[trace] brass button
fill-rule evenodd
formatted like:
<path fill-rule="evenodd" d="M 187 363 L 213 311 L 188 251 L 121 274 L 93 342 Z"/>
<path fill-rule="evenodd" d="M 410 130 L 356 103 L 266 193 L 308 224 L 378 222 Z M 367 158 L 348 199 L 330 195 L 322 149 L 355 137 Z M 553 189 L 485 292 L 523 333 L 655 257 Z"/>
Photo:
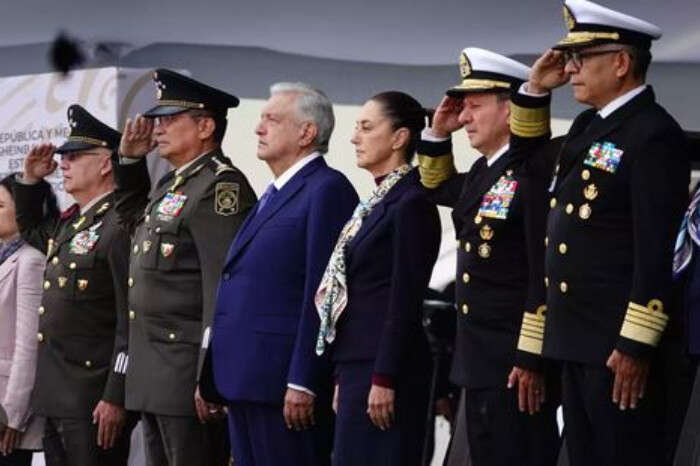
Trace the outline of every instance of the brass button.
<path fill-rule="evenodd" d="M 549 281 L 548 277 L 545 277 L 544 280 L 545 286 L 548 287 L 549 285 Z"/>
<path fill-rule="evenodd" d="M 69 268 L 73 270 L 76 269 L 77 265 L 75 262 L 71 262 L 69 265 Z"/>
<path fill-rule="evenodd" d="M 156 233 L 160 233 L 161 229 L 161 227 L 156 227 L 155 231 Z"/>
<path fill-rule="evenodd" d="M 556 198 L 551 198 L 550 203 L 550 208 L 553 209 L 554 209 L 557 204 L 557 202 Z"/>
<path fill-rule="evenodd" d="M 44 337 L 43 333 L 39 332 L 37 336 L 37 338 L 39 342 L 43 342 L 44 341 Z"/>
<path fill-rule="evenodd" d="M 150 217 L 151 219 L 150 215 L 146 215 L 145 217 L 145 221 L 146 223 L 150 222 Z"/>
<path fill-rule="evenodd" d="M 470 278 L 469 274 L 468 273 L 464 273 L 462 279 L 465 284 L 469 282 Z"/>
<path fill-rule="evenodd" d="M 483 220 L 481 216 L 477 214 L 474 219 L 474 223 L 476 224 L 480 224 L 482 221 Z"/>
<path fill-rule="evenodd" d="M 135 312 L 136 311 L 130 310 L 129 313 L 129 318 L 130 320 L 134 320 L 136 315 Z"/>
<path fill-rule="evenodd" d="M 174 333 L 170 333 L 168 336 L 169 339 L 171 340 L 175 340 L 176 336 Z"/>
<path fill-rule="evenodd" d="M 139 246 L 138 245 L 134 245 L 133 249 L 133 253 L 136 254 L 138 254 L 139 250 Z"/>
<path fill-rule="evenodd" d="M 85 363 L 85 367 L 87 368 L 91 368 L 92 366 L 92 362 L 90 360 L 86 360 Z"/>
<path fill-rule="evenodd" d="M 588 169 L 584 169 L 581 174 L 582 179 L 586 181 L 590 179 L 590 172 Z"/>
<path fill-rule="evenodd" d="M 560 285 L 560 289 L 562 293 L 566 293 L 568 290 L 568 286 L 566 282 L 561 282 Z"/>
<path fill-rule="evenodd" d="M 567 214 L 571 214 L 574 210 L 574 208 L 573 204 L 567 204 L 566 208 L 566 212 Z"/>
<path fill-rule="evenodd" d="M 467 304 L 463 304 L 462 307 L 462 312 L 463 314 L 467 314 L 469 311 L 468 305 Z"/>
<path fill-rule="evenodd" d="M 133 287 L 134 285 L 134 279 L 131 277 L 129 277 L 128 281 L 128 285 L 129 287 Z"/>
<path fill-rule="evenodd" d="M 39 315 L 44 315 L 45 313 L 45 308 L 42 304 L 42 306 L 39 306 L 38 311 Z"/>
<path fill-rule="evenodd" d="M 568 249 L 568 246 L 564 243 L 560 243 L 558 248 L 560 253 L 562 254 L 566 254 Z"/>
<path fill-rule="evenodd" d="M 478 248 L 478 253 L 480 257 L 485 259 L 489 257 L 490 257 L 491 251 L 491 246 L 487 243 L 482 243 Z"/>
<path fill-rule="evenodd" d="M 467 241 L 468 242 L 465 242 L 464 248 L 466 252 L 470 252 L 471 250 L 471 243 Z"/>
<path fill-rule="evenodd" d="M 59 259 L 58 257 L 54 257 L 51 262 L 52 262 L 53 265 L 57 265 L 59 263 Z"/>
<path fill-rule="evenodd" d="M 545 237 L 544 242 L 546 248 L 548 245 L 548 237 Z"/>
<path fill-rule="evenodd" d="M 43 284 L 43 286 L 44 290 L 48 290 L 51 286 L 51 284 L 49 280 L 45 280 Z"/>

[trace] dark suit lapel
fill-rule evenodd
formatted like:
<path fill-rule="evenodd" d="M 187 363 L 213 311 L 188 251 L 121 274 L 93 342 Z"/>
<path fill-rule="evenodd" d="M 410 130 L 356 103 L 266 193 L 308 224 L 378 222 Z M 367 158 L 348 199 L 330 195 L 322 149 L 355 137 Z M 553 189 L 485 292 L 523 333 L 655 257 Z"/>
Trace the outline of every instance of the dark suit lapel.
<path fill-rule="evenodd" d="M 362 225 L 356 235 L 348 246 L 348 256 L 357 246 L 379 223 L 384 216 L 389 206 L 393 203 L 400 199 L 405 191 L 418 182 L 418 171 L 414 168 L 409 172 L 390 189 L 385 196 L 383 200 L 376 204 L 371 213 L 363 221 Z"/>
<path fill-rule="evenodd" d="M 235 257 L 252 239 L 262 226 L 278 212 L 303 188 L 306 183 L 306 178 L 318 169 L 327 166 L 325 159 L 321 156 L 306 165 L 287 182 L 274 196 L 260 213 L 255 213 L 258 205 L 257 203 L 242 226 L 232 246 L 227 259 L 227 264 L 232 261 Z"/>
<path fill-rule="evenodd" d="M 454 208 L 454 215 L 460 218 L 464 218 L 476 205 L 480 204 L 484 195 L 500 178 L 511 161 L 510 152 L 506 151 L 491 167 L 485 169 L 474 177 L 466 180 L 467 185 L 464 188 Z"/>

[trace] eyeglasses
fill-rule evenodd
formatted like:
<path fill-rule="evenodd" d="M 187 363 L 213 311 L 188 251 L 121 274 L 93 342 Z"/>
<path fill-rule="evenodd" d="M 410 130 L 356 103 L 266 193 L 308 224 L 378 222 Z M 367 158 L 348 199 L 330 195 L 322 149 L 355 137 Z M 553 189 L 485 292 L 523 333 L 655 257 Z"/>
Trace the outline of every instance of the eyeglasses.
<path fill-rule="evenodd" d="M 607 54 L 614 53 L 618 53 L 624 49 L 612 49 L 610 50 L 595 50 L 591 51 L 569 50 L 564 51 L 564 65 L 570 62 L 579 70 L 583 65 L 583 59 L 588 57 Z"/>

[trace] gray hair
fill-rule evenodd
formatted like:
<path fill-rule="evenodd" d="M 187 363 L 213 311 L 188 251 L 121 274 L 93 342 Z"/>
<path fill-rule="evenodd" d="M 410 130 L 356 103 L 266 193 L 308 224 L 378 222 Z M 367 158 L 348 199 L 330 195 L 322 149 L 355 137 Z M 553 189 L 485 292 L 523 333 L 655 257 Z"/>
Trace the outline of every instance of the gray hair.
<path fill-rule="evenodd" d="M 307 84 L 299 82 L 295 83 L 285 82 L 282 82 L 271 85 L 269 93 L 273 96 L 284 93 L 296 94 L 295 105 L 296 111 L 301 119 L 313 121 L 317 129 L 317 134 L 313 142 L 316 149 L 323 154 L 327 153 L 329 143 L 335 124 L 335 119 L 331 102 L 327 96 L 321 91 Z"/>

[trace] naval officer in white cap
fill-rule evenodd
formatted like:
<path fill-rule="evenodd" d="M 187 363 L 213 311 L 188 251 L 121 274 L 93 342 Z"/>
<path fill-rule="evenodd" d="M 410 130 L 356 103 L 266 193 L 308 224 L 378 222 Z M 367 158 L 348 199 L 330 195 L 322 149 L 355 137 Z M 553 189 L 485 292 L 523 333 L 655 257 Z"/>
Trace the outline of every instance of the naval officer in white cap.
<path fill-rule="evenodd" d="M 436 203 L 451 207 L 458 243 L 456 283 L 457 319 L 456 344 L 450 379 L 465 389 L 467 436 L 458 429 L 454 442 L 468 442 L 473 466 L 556 465 L 559 442 L 555 414 L 558 403 L 557 391 L 550 382 L 555 379 L 541 356 L 545 306 L 544 263 L 544 241 L 547 212 L 547 170 L 531 170 L 532 160 L 523 161 L 509 144 L 510 94 L 528 78 L 530 69 L 517 61 L 480 48 L 468 47 L 460 55 L 461 82 L 449 89 L 435 113 L 431 127 L 425 131 L 418 149 L 422 182 L 431 192 Z M 454 168 L 450 134 L 464 128 L 472 146 L 482 154 L 467 173 L 458 174 Z"/>
<path fill-rule="evenodd" d="M 660 404 L 664 380 L 659 355 L 671 309 L 671 285 L 674 238 L 688 198 L 689 168 L 683 131 L 670 115 L 656 103 L 653 90 L 644 82 L 651 59 L 651 43 L 662 35 L 658 26 L 585 0 L 568 0 L 563 8 L 569 34 L 535 63 L 529 81 L 513 99 L 511 129 L 515 136 L 535 144 L 548 140 L 550 91 L 570 82 L 577 101 L 588 106 L 574 121 L 559 152 L 551 182 L 545 266 L 547 286 L 547 315 L 544 330 L 543 355 L 561 362 L 565 431 L 571 465 L 662 465 L 668 462 L 664 449 L 663 412 Z"/>

